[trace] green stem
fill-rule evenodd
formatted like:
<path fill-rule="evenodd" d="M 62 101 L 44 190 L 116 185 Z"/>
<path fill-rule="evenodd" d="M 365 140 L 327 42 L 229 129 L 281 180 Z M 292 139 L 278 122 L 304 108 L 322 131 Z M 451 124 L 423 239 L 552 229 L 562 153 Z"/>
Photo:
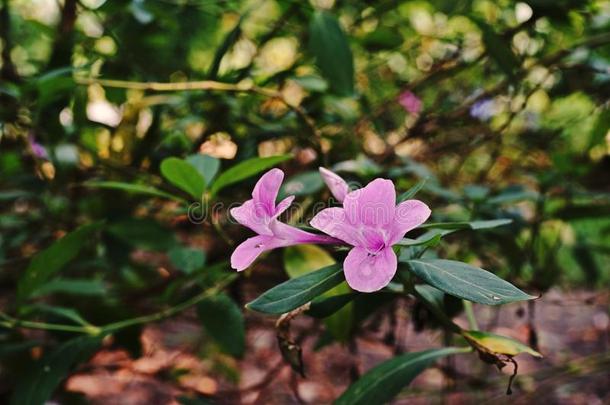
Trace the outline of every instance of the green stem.
<path fill-rule="evenodd" d="M 108 324 L 104 326 L 96 326 L 92 325 L 82 326 L 39 322 L 16 319 L 4 313 L 0 312 L 0 326 L 11 329 L 20 328 L 47 330 L 88 334 L 96 336 L 111 333 L 121 329 L 140 324 L 159 321 L 170 317 L 181 312 L 198 303 L 204 299 L 220 291 L 234 280 L 237 275 L 230 275 L 221 281 L 216 285 L 205 290 L 193 297 L 177 305 L 152 314 L 124 320 Z"/>
<path fill-rule="evenodd" d="M 468 320 L 469 326 L 471 330 L 479 330 L 478 324 L 474 313 L 473 308 L 472 302 L 471 302 L 467 300 L 463 300 L 462 299 L 465 312 L 466 315 Z"/>

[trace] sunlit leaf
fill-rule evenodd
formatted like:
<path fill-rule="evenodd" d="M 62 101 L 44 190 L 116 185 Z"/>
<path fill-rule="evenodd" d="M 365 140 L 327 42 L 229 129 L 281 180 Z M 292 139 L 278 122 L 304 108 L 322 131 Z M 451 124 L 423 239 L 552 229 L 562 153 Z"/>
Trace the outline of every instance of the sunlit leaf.
<path fill-rule="evenodd" d="M 515 339 L 487 332 L 477 331 L 465 331 L 461 333 L 466 339 L 474 343 L 478 347 L 488 352 L 495 354 L 499 354 L 511 356 L 515 356 L 521 353 L 526 353 L 539 358 L 544 357 L 540 353 Z"/>

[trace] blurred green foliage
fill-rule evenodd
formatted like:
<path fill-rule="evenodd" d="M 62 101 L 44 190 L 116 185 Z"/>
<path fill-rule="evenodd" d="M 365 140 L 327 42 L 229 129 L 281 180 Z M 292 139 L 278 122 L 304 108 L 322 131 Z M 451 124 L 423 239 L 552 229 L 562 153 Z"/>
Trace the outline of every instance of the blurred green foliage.
<path fill-rule="evenodd" d="M 229 295 L 200 295 L 226 285 L 227 259 L 235 243 L 246 236 L 242 228 L 231 225 L 226 208 L 245 199 L 257 174 L 279 164 L 290 174 L 281 194 L 296 194 L 304 209 L 291 213 L 294 223 L 311 217 L 311 205 L 325 195 L 316 167 L 328 166 L 360 185 L 379 176 L 392 178 L 401 192 L 427 178 L 418 196 L 433 208 L 433 222 L 514 219 L 510 225 L 480 233 L 464 231 L 447 237 L 438 254 L 484 266 L 520 286 L 543 292 L 555 285 L 600 287 L 610 282 L 607 263 L 610 250 L 610 2 L 606 0 L 546 1 L 476 1 L 190 0 L 2 0 L 0 15 L 0 280 L 3 293 L 0 341 L 3 379 L 15 383 L 15 393 L 0 392 L 15 403 L 38 403 L 50 397 L 71 367 L 99 347 L 101 330 L 117 334 L 116 343 L 132 349 L 139 344 L 125 331 L 171 315 L 185 303 L 196 305 L 203 330 L 223 352 L 240 357 L 245 352 L 240 282 L 232 283 Z M 344 341 L 374 306 L 360 300 L 343 307 L 344 318 L 326 318 L 332 337 Z M 28 326 L 61 324 L 64 328 L 48 328 L 44 341 L 33 343 L 25 332 Z M 397 100 L 407 90 L 423 102 L 423 110 L 409 113 Z M 282 268 L 281 254 L 272 253 L 260 267 Z M 27 349 L 42 345 L 46 354 L 36 361 Z M 32 397 L 26 395 L 35 383 L 41 387 Z M 73 332 L 93 335 L 73 339 Z M 130 322 L 149 313 L 159 315 Z M 232 331 L 223 329 L 223 316 Z"/>

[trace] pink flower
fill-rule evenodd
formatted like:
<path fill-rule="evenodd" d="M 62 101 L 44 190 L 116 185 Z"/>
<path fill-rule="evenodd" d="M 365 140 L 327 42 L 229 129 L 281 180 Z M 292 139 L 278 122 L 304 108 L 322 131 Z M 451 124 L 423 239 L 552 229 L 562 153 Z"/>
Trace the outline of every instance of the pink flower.
<path fill-rule="evenodd" d="M 386 179 L 376 179 L 365 187 L 348 193 L 343 202 L 343 208 L 327 208 L 316 215 L 311 221 L 312 226 L 353 246 L 344 261 L 344 271 L 346 279 L 352 289 L 363 292 L 373 292 L 385 287 L 395 275 L 397 268 L 397 258 L 392 246 L 402 239 L 405 233 L 417 227 L 426 221 L 431 212 L 427 205 L 417 200 L 408 200 L 396 205 L 396 193 L 393 183 Z"/>
<path fill-rule="evenodd" d="M 324 181 L 334 197 L 341 204 L 349 191 L 349 187 L 345 180 L 335 173 L 320 166 L 319 171 Z"/>
<path fill-rule="evenodd" d="M 399 104 L 408 112 L 412 114 L 417 115 L 421 111 L 422 107 L 422 102 L 415 94 L 408 90 L 405 90 L 399 95 L 398 100 Z"/>
<path fill-rule="evenodd" d="M 231 266 L 240 272 L 250 266 L 261 253 L 275 248 L 307 243 L 340 243 L 336 239 L 323 235 L 316 235 L 285 224 L 276 219 L 288 208 L 294 199 L 294 196 L 289 196 L 276 205 L 276 199 L 285 174 L 279 169 L 272 169 L 263 175 L 254 188 L 251 199 L 245 202 L 239 207 L 231 209 L 231 215 L 241 224 L 249 228 L 259 235 L 247 239 L 236 248 L 231 257 Z"/>

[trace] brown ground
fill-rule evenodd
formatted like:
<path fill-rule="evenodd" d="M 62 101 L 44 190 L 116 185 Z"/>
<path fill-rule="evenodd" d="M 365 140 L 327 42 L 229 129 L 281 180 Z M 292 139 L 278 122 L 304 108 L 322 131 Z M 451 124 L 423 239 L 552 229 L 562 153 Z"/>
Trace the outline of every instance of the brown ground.
<path fill-rule="evenodd" d="M 111 345 L 101 351 L 83 368 L 66 382 L 67 390 L 84 393 L 95 404 L 176 404 L 179 396 L 209 395 L 214 404 L 328 404 L 346 388 L 354 371 L 363 372 L 396 352 L 417 351 L 439 346 L 442 337 L 439 331 L 415 332 L 410 320 L 409 303 L 404 302 L 392 309 L 382 311 L 369 320 L 350 349 L 336 343 L 315 351 L 314 346 L 324 326 L 303 315 L 292 323 L 293 336 L 301 336 L 307 378 L 298 377 L 282 361 L 278 351 L 273 318 L 247 313 L 247 350 L 245 358 L 238 362 L 209 349 L 196 353 L 196 347 L 202 348 L 200 328 L 194 313 L 146 327 L 142 335 L 143 356 L 135 359 L 123 350 L 113 350 Z M 423 372 L 394 403 L 399 404 L 445 403 L 449 404 L 490 403 L 532 404 L 610 404 L 610 294 L 581 291 L 568 293 L 555 290 L 536 301 L 532 318 L 527 304 L 516 304 L 495 308 L 476 306 L 481 329 L 516 338 L 526 343 L 532 337 L 529 323 L 533 322 L 539 350 L 545 357 L 541 361 L 524 354 L 518 356 L 519 372 L 510 397 L 505 395 L 511 365 L 500 372 L 493 366 L 482 363 L 475 354 L 466 354 Z M 395 314 L 394 333 L 390 333 L 390 312 Z M 466 326 L 464 319 L 459 317 L 458 322 Z"/>

